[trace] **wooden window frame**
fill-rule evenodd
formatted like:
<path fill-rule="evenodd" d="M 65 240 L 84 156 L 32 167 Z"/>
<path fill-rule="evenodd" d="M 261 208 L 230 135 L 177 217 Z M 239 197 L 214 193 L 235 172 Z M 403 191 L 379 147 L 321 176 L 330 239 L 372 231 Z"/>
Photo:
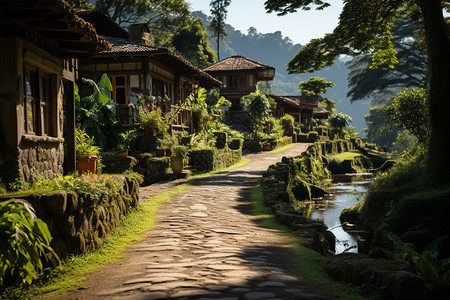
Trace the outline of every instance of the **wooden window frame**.
<path fill-rule="evenodd" d="M 113 74 L 115 75 L 111 75 L 107 76 L 109 77 L 112 84 L 113 89 L 112 98 L 114 102 L 118 103 L 117 100 L 117 88 L 125 88 L 125 102 L 124 104 L 128 105 L 129 101 L 128 96 L 128 75 L 126 74 Z M 118 77 L 124 77 L 125 79 L 125 84 L 123 85 L 117 85 L 116 82 L 116 78 Z"/>
<path fill-rule="evenodd" d="M 24 114 L 24 132 L 30 135 L 49 136 L 53 136 L 52 118 L 53 120 L 52 109 L 53 100 L 51 96 L 51 79 L 50 75 L 42 71 L 38 68 L 28 64 L 24 64 Z M 27 78 L 28 71 L 32 75 L 30 79 L 31 89 L 31 95 L 28 94 L 27 84 L 28 82 Z M 29 125 L 28 113 L 30 109 L 31 105 L 32 119 L 32 129 Z M 45 79 L 43 86 L 42 84 L 42 79 Z M 41 93 L 42 89 L 45 92 Z"/>

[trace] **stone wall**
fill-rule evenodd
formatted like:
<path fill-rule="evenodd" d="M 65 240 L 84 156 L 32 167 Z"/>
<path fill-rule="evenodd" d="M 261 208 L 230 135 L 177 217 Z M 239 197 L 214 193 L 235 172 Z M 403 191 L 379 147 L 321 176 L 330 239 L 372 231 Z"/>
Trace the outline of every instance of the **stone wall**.
<path fill-rule="evenodd" d="M 28 136 L 24 136 L 19 145 L 19 154 L 18 158 L 20 175 L 24 180 L 28 181 L 33 173 L 43 174 L 45 178 L 52 179 L 55 174 L 62 174 L 63 170 L 64 154 L 63 139 L 53 138 L 47 138 Z"/>
<path fill-rule="evenodd" d="M 111 232 L 119 223 L 121 217 L 129 213 L 131 209 L 137 206 L 138 202 L 138 193 L 139 185 L 136 180 L 127 177 L 123 177 L 123 187 L 116 195 L 101 195 L 100 197 L 84 193 L 78 194 L 63 191 L 47 194 L 18 195 L 13 197 L 19 199 L 23 199 L 31 203 L 36 212 L 37 217 L 43 220 L 47 225 L 53 238 L 51 244 L 56 253 L 63 259 L 66 255 L 81 253 L 88 249 L 95 248 L 101 245 L 104 238 L 108 236 Z M 12 196 L 4 195 L 0 197 L 0 201 L 9 199 Z"/>
<path fill-rule="evenodd" d="M 313 249 L 325 255 L 330 251 L 334 251 L 335 242 L 333 234 L 327 230 L 326 226 L 321 222 L 308 219 L 310 206 L 305 204 L 305 200 L 309 202 L 313 198 L 322 196 L 327 192 L 318 185 L 332 177 L 326 167 L 326 156 L 354 149 L 355 144 L 346 140 L 337 140 L 324 142 L 316 143 L 308 147 L 307 151 L 296 157 L 283 157 L 282 161 L 269 167 L 263 177 L 262 183 L 264 203 L 271 208 L 278 222 L 295 230 L 305 241 L 304 245 Z"/>
<path fill-rule="evenodd" d="M 211 148 L 213 149 L 194 150 L 189 152 L 190 166 L 195 169 L 201 171 L 210 171 L 228 167 L 240 161 L 242 157 L 242 149 L 232 150 L 226 146 L 222 149 Z"/>

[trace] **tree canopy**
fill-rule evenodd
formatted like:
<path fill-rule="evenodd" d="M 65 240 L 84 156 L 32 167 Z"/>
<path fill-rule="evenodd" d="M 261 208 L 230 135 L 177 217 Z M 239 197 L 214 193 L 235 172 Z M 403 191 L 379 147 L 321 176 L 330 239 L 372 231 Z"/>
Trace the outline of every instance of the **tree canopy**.
<path fill-rule="evenodd" d="M 387 104 L 391 102 L 391 97 L 404 88 L 417 88 L 426 86 L 427 60 L 425 50 L 421 41 L 423 37 L 418 34 L 424 27 L 409 16 L 396 20 L 392 29 L 393 41 L 395 49 L 397 53 L 398 62 L 394 69 L 376 68 L 370 68 L 372 57 L 371 53 L 366 53 L 358 56 L 345 64 L 351 70 L 348 76 L 348 84 L 350 89 L 347 95 L 351 101 L 361 100 L 370 96 L 372 104 Z"/>
<path fill-rule="evenodd" d="M 289 73 L 298 73 L 311 72 L 333 64 L 335 58 L 342 54 L 351 55 L 372 52 L 372 67 L 383 66 L 392 69 L 398 61 L 392 40 L 391 29 L 395 20 L 406 15 L 412 7 L 417 7 L 424 27 L 425 44 L 428 56 L 429 92 L 429 102 L 431 122 L 431 136 L 429 146 L 427 166 L 427 173 L 432 181 L 449 183 L 450 179 L 450 160 L 447 155 L 450 150 L 450 119 L 447 114 L 450 109 L 447 92 L 450 77 L 450 35 L 443 16 L 443 8 L 449 9 L 449 0 L 346 0 L 337 26 L 332 33 L 327 34 L 322 38 L 314 39 L 304 46 L 288 64 Z M 330 5 L 328 1 L 314 0 L 266 0 L 265 5 L 268 12 L 277 11 L 281 15 L 301 9 L 307 10 L 313 8 L 322 9 Z"/>
<path fill-rule="evenodd" d="M 186 59 L 199 68 L 203 69 L 216 62 L 216 57 L 214 52 L 210 45 L 208 36 L 201 18 L 189 18 L 186 22 L 178 27 L 175 33 L 172 34 L 169 42 L 175 49 L 179 53 Z"/>
<path fill-rule="evenodd" d="M 155 39 L 162 39 L 158 36 L 162 33 L 168 34 L 175 31 L 178 25 L 186 20 L 190 15 L 189 6 L 185 0 L 154 0 L 150 1 L 146 0 L 95 0 L 95 8 L 100 10 L 107 14 L 117 23 L 122 26 L 126 26 L 132 24 L 140 22 L 147 22 L 152 33 L 152 34 L 157 35 Z"/>
<path fill-rule="evenodd" d="M 308 81 L 303 81 L 298 84 L 298 89 L 301 91 L 302 95 L 311 96 L 311 95 L 315 95 L 319 96 L 319 95 L 327 93 L 327 88 L 335 86 L 335 82 L 329 82 L 325 81 L 325 78 L 319 77 L 312 77 L 307 80 Z"/>

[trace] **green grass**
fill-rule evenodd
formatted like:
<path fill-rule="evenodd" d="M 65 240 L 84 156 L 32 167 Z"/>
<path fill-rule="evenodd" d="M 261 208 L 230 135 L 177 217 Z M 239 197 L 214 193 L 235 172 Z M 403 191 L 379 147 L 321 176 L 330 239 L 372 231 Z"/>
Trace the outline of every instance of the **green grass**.
<path fill-rule="evenodd" d="M 280 147 L 270 151 L 267 152 L 271 153 L 277 153 L 282 152 L 289 149 L 294 147 L 297 144 L 293 143 L 290 143 L 292 144 L 288 144 L 284 146 Z"/>
<path fill-rule="evenodd" d="M 347 160 L 351 160 L 359 156 L 363 156 L 362 153 L 357 150 L 350 150 L 352 151 L 344 152 L 340 153 L 329 157 L 330 160 L 342 161 Z"/>
<path fill-rule="evenodd" d="M 322 288 L 332 294 L 337 294 L 344 299 L 372 299 L 366 296 L 361 296 L 362 291 L 360 289 L 343 284 L 332 280 L 332 278 L 327 275 L 323 268 L 323 267 L 327 260 L 327 258 L 312 250 L 303 246 L 301 238 L 291 233 L 292 231 L 287 227 L 277 223 L 269 208 L 264 205 L 262 194 L 262 185 L 258 185 L 250 191 L 250 200 L 253 206 L 252 213 L 259 217 L 260 224 L 264 227 L 280 231 L 288 236 L 292 254 L 291 259 L 299 273 L 304 277 L 314 282 Z"/>

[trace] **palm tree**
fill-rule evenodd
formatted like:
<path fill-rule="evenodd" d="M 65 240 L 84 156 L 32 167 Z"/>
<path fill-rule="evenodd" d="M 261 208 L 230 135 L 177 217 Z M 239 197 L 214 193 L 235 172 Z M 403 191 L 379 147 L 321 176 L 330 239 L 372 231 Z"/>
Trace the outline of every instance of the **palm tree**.
<path fill-rule="evenodd" d="M 352 118 L 349 116 L 341 112 L 331 117 L 328 121 L 332 127 L 338 130 L 339 132 L 339 136 L 342 137 L 342 133 L 344 128 L 351 122 L 352 122 Z"/>

